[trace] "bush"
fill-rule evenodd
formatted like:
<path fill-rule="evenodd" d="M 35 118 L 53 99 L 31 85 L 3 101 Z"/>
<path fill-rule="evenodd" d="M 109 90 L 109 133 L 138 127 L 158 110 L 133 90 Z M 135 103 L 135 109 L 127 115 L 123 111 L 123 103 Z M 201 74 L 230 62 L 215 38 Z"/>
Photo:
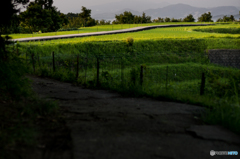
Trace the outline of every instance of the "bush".
<path fill-rule="evenodd" d="M 126 42 L 128 46 L 132 46 L 134 41 L 135 40 L 131 37 L 128 37 L 126 40 Z"/>
<path fill-rule="evenodd" d="M 25 97 L 29 95 L 30 93 L 30 85 L 28 79 L 24 77 L 25 72 L 26 74 L 27 69 L 23 64 L 21 60 L 19 59 L 13 59 L 15 60 L 7 61 L 8 62 L 1 61 L 0 66 L 0 80 L 1 78 L 0 87 L 0 91 L 3 96 L 1 97 L 4 98 L 10 98 L 19 100 L 21 97 Z"/>

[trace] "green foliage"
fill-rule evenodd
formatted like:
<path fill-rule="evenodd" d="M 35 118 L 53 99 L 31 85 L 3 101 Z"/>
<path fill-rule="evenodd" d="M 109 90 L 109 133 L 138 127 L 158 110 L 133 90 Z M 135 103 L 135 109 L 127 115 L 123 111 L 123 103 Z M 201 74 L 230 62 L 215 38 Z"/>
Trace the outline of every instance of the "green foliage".
<path fill-rule="evenodd" d="M 0 76 L 1 80 L 0 87 L 0 91 L 2 95 L 1 98 L 7 99 L 10 98 L 15 100 L 19 100 L 23 97 L 27 97 L 30 93 L 30 87 L 28 79 L 23 76 L 26 72 L 27 70 L 23 63 L 20 59 L 16 58 L 12 59 L 10 60 L 12 61 L 1 61 L 0 68 Z"/>
<path fill-rule="evenodd" d="M 158 17 L 157 19 L 153 19 L 154 24 L 155 23 L 160 22 L 164 22 L 164 18 Z"/>
<path fill-rule="evenodd" d="M 218 70 L 208 70 L 207 73 L 207 80 L 208 84 L 207 91 L 209 91 L 216 96 L 220 98 L 227 97 L 231 97 L 239 94 L 240 90 L 239 85 L 240 87 L 240 79 L 238 78 L 240 75 L 238 70 L 233 70 L 230 72 L 226 70 L 220 69 Z"/>
<path fill-rule="evenodd" d="M 183 20 L 181 19 L 177 19 L 173 18 L 172 17 L 171 22 L 181 22 Z"/>
<path fill-rule="evenodd" d="M 213 22 L 211 12 L 207 12 L 209 13 L 205 13 L 201 15 L 198 19 L 198 22 Z"/>
<path fill-rule="evenodd" d="M 230 17 L 225 16 L 222 18 L 220 18 L 216 21 L 219 22 L 234 22 L 235 20 L 234 16 L 232 14 Z"/>
<path fill-rule="evenodd" d="M 182 22 L 194 22 L 195 20 L 192 14 L 190 14 L 182 20 L 184 21 Z"/>
<path fill-rule="evenodd" d="M 98 21 L 94 20 L 96 19 L 91 18 L 91 10 L 86 8 L 87 7 L 82 6 L 82 12 L 74 14 L 75 13 L 70 13 L 66 14 L 67 19 L 68 17 L 68 22 L 70 22 L 66 24 L 61 28 L 65 29 L 78 28 L 83 27 L 87 27 L 94 26 L 98 24 Z"/>
<path fill-rule="evenodd" d="M 41 30 L 44 32 L 55 31 L 61 28 L 61 26 L 65 23 L 67 23 L 67 21 L 64 15 L 59 12 L 56 7 L 54 7 L 51 5 L 52 1 L 48 3 L 42 3 L 46 1 L 34 1 L 36 2 L 31 2 L 28 6 L 26 11 L 22 12 L 20 15 L 20 22 L 21 20 L 20 26 L 24 28 L 28 28 L 30 31 L 31 32 L 36 32 L 40 30 Z"/>
<path fill-rule="evenodd" d="M 203 121 L 208 124 L 218 125 L 222 125 L 227 128 L 239 134 L 240 132 L 240 126 L 239 128 L 240 122 L 240 117 L 239 119 L 240 109 L 239 104 L 237 105 L 231 105 L 225 100 L 216 103 L 214 107 L 211 108 L 213 109 L 207 109 L 205 114 L 202 117 Z"/>
<path fill-rule="evenodd" d="M 132 37 L 128 37 L 126 40 L 127 45 L 129 46 L 133 46 L 134 39 Z"/>
<path fill-rule="evenodd" d="M 166 22 L 170 22 L 171 20 L 171 19 L 167 17 L 163 20 Z"/>
<path fill-rule="evenodd" d="M 113 24 L 128 24 L 139 23 L 137 24 L 142 23 L 151 23 L 151 17 L 149 16 L 145 16 L 147 15 L 143 12 L 142 16 L 133 15 L 130 11 L 125 11 L 124 13 L 117 15 L 115 15 L 115 19 L 117 19 L 113 21 Z"/>
<path fill-rule="evenodd" d="M 206 32 L 213 33 L 218 33 L 233 34 L 240 34 L 240 27 L 224 27 L 226 28 L 221 27 L 217 28 L 218 27 L 210 27 L 208 28 L 194 29 L 194 31 Z"/>

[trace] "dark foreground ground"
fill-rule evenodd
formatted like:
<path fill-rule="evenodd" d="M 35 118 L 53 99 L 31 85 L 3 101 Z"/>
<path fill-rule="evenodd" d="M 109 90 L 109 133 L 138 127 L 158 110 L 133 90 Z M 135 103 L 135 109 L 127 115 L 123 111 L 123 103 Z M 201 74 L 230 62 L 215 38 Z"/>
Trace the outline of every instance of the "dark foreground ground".
<path fill-rule="evenodd" d="M 240 152 L 240 137 L 233 133 L 219 126 L 215 126 L 203 125 L 199 117 L 200 113 L 204 111 L 204 108 L 192 105 L 158 101 L 147 98 L 127 98 L 113 92 L 102 90 L 91 90 L 75 86 L 69 83 L 65 83 L 49 79 L 32 76 L 30 78 L 33 82 L 32 87 L 38 93 L 40 97 L 52 100 L 56 100 L 59 104 L 64 113 L 67 128 L 69 131 L 65 130 L 56 139 L 56 143 L 54 140 L 48 141 L 54 143 L 52 149 L 56 151 L 55 153 L 51 153 L 51 147 L 46 153 L 50 153 L 44 157 L 51 159 L 59 158 L 68 159 L 72 158 L 77 159 L 198 159 L 213 158 L 210 154 L 210 150 L 221 151 L 236 151 Z M 238 158 L 239 156 L 213 156 L 216 158 Z M 68 146 L 64 150 L 64 144 L 72 144 Z M 58 145 L 62 148 L 57 149 Z M 59 132 L 51 132 L 56 134 Z"/>

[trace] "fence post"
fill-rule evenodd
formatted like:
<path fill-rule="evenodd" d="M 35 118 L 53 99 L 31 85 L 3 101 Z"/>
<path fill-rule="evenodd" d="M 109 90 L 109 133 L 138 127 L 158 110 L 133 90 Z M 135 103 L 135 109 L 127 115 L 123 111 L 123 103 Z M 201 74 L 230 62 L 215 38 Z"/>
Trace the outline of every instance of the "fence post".
<path fill-rule="evenodd" d="M 19 53 L 18 46 L 16 50 L 17 56 L 19 56 Z"/>
<path fill-rule="evenodd" d="M 99 79 L 99 69 L 100 67 L 99 62 L 99 58 L 97 58 L 97 87 L 100 86 Z"/>
<path fill-rule="evenodd" d="M 142 87 L 143 81 L 143 66 L 141 64 L 140 77 L 140 84 Z"/>
<path fill-rule="evenodd" d="M 78 79 L 79 73 L 79 55 L 77 55 L 77 65 L 76 69 L 77 67 L 76 72 L 76 81 Z"/>
<path fill-rule="evenodd" d="M 88 61 L 87 57 L 84 59 L 86 60 L 85 67 L 85 85 L 87 81 L 87 73 Z"/>
<path fill-rule="evenodd" d="M 205 73 L 202 73 L 201 84 L 200 91 L 200 95 L 204 95 L 205 83 Z"/>
<path fill-rule="evenodd" d="M 52 56 L 53 60 L 52 58 L 53 68 L 54 73 L 55 71 L 55 59 L 54 52 L 52 52 Z"/>
<path fill-rule="evenodd" d="M 168 79 L 168 67 L 167 65 L 166 72 L 166 90 L 167 92 Z"/>
<path fill-rule="evenodd" d="M 34 57 L 34 53 L 32 53 L 32 61 L 34 73 L 35 73 L 35 66 Z"/>
<path fill-rule="evenodd" d="M 39 53 L 37 54 L 38 58 L 38 62 L 39 68 L 41 66 L 40 61 Z"/>
<path fill-rule="evenodd" d="M 124 79 L 124 77 L 123 70 L 124 72 L 123 61 L 121 57 L 121 82 L 123 86 L 124 82 L 123 83 Z"/>

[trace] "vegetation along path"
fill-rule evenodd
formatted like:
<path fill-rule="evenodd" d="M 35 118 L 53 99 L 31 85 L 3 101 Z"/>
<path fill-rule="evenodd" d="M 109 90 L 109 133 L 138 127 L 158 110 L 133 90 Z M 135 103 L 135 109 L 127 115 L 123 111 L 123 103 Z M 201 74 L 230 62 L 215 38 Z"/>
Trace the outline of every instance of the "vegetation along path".
<path fill-rule="evenodd" d="M 52 40 L 59 39 L 70 38 L 81 37 L 94 36 L 105 35 L 116 34 L 123 33 L 134 32 L 146 30 L 158 28 L 174 27 L 178 27 L 195 26 L 200 26 L 215 25 L 213 24 L 183 24 L 179 25 L 162 25 L 150 26 L 138 27 L 126 29 L 120 30 L 109 31 L 95 32 L 90 33 L 74 34 L 62 35 L 54 36 L 36 37 L 27 38 L 15 39 L 13 41 L 25 42 L 34 41 L 39 41 Z"/>
<path fill-rule="evenodd" d="M 211 158 L 210 153 L 211 150 L 220 151 L 236 151 L 240 152 L 240 137 L 225 129 L 219 126 L 214 126 L 204 125 L 199 119 L 201 112 L 204 112 L 204 108 L 192 105 L 169 102 L 159 101 L 147 98 L 136 98 L 124 97 L 116 93 L 104 90 L 94 90 L 82 88 L 69 83 L 65 83 L 50 79 L 31 76 L 29 78 L 33 81 L 32 85 L 34 90 L 38 93 L 40 97 L 52 100 L 56 100 L 62 108 L 67 110 L 65 114 L 67 125 L 71 130 L 71 134 L 73 147 L 73 155 L 75 159 L 147 159 L 151 158 L 162 159 L 202 159 Z M 218 156 L 218 158 L 235 158 L 239 156 Z"/>

